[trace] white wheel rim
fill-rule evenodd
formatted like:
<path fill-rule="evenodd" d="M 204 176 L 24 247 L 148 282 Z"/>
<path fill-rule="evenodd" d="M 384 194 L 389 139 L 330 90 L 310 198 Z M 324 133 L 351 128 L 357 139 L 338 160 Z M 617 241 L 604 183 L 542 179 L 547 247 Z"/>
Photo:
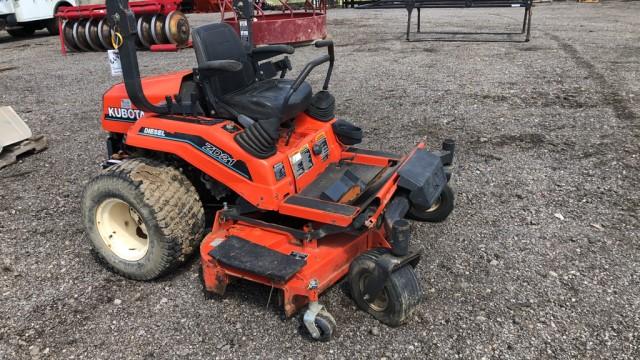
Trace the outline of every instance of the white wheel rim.
<path fill-rule="evenodd" d="M 98 231 L 105 244 L 115 255 L 124 260 L 129 261 L 137 261 L 143 258 L 148 252 L 149 244 L 148 233 L 143 219 L 135 209 L 125 202 L 119 199 L 113 198 L 109 198 L 102 203 L 97 209 L 96 214 L 96 223 Z"/>

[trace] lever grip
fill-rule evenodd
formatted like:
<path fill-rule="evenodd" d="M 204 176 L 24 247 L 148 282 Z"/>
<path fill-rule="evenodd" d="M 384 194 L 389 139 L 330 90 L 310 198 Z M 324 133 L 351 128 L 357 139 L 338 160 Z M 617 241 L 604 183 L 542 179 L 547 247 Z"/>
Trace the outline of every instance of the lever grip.
<path fill-rule="evenodd" d="M 319 48 L 329 46 L 333 46 L 333 41 L 331 40 L 319 40 L 314 43 L 316 48 Z"/>
<path fill-rule="evenodd" d="M 333 63 L 335 59 L 334 52 L 334 44 L 332 40 L 320 40 L 315 42 L 315 47 L 318 48 L 324 47 L 328 47 L 328 52 L 330 59 L 331 62 Z"/>

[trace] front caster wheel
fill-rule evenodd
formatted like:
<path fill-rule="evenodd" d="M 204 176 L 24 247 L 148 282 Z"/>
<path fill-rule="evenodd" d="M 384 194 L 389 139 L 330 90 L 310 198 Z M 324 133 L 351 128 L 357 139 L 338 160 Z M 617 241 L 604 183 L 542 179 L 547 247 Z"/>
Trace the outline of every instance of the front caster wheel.
<path fill-rule="evenodd" d="M 353 299 L 361 310 L 367 312 L 384 324 L 395 327 L 401 325 L 411 314 L 420 301 L 421 297 L 421 289 L 412 266 L 406 265 L 392 272 L 387 279 L 381 292 L 373 299 L 365 299 L 365 285 L 370 278 L 375 275 L 376 263 L 381 256 L 388 253 L 387 249 L 378 248 L 367 251 L 354 260 L 351 264 L 348 279 Z"/>
<path fill-rule="evenodd" d="M 83 221 L 93 248 L 100 259 L 113 271 L 128 278 L 139 280 L 151 280 L 163 275 L 184 261 L 197 247 L 202 238 L 204 230 L 204 211 L 196 190 L 185 175 L 176 168 L 153 160 L 140 158 L 128 160 L 111 167 L 88 183 L 83 193 L 82 208 Z"/>
<path fill-rule="evenodd" d="M 439 197 L 430 208 L 423 208 L 412 205 L 407 214 L 407 216 L 411 219 L 423 222 L 442 222 L 447 218 L 454 208 L 454 193 L 449 185 L 445 185 Z"/>
<path fill-rule="evenodd" d="M 325 311 L 322 311 L 317 315 L 315 320 L 315 324 L 318 329 L 320 333 L 320 337 L 316 340 L 323 342 L 326 342 L 330 340 L 335 332 L 337 326 L 335 320 L 332 315 Z"/>
<path fill-rule="evenodd" d="M 311 338 L 317 341 L 326 342 L 330 341 L 334 334 L 336 329 L 336 322 L 332 315 L 321 305 L 317 303 L 311 303 L 305 312 L 302 319 L 304 328 L 306 333 L 311 336 Z"/>

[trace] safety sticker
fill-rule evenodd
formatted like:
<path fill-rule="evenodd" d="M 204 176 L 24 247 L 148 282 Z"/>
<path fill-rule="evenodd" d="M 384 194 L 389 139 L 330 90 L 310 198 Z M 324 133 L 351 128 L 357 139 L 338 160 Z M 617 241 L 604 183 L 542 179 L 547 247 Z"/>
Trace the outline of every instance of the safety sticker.
<path fill-rule="evenodd" d="M 299 151 L 290 156 L 290 160 L 294 173 L 296 179 L 303 175 L 306 172 L 310 170 L 313 166 L 313 162 L 310 149 L 308 145 L 304 145 Z"/>
<path fill-rule="evenodd" d="M 327 160 L 329 156 L 329 149 L 327 141 L 326 136 L 323 132 L 316 137 L 315 147 L 314 145 L 314 151 L 318 151 L 316 149 L 317 147 L 320 151 L 320 156 L 323 161 Z"/>
<path fill-rule="evenodd" d="M 115 77 L 118 76 L 122 75 L 122 68 L 120 60 L 120 55 L 118 51 L 119 50 L 109 50 L 107 51 L 108 57 L 108 61 L 110 65 L 111 69 L 111 75 Z"/>

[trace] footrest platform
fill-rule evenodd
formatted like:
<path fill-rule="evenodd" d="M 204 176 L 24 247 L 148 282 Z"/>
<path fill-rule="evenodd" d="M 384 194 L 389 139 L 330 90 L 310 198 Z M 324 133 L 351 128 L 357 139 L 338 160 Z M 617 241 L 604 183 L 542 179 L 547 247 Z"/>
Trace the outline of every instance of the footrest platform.
<path fill-rule="evenodd" d="M 305 260 L 278 252 L 236 236 L 230 236 L 208 253 L 221 264 L 240 270 L 266 277 L 279 283 L 283 283 L 287 281 L 303 267 L 307 264 Z"/>

